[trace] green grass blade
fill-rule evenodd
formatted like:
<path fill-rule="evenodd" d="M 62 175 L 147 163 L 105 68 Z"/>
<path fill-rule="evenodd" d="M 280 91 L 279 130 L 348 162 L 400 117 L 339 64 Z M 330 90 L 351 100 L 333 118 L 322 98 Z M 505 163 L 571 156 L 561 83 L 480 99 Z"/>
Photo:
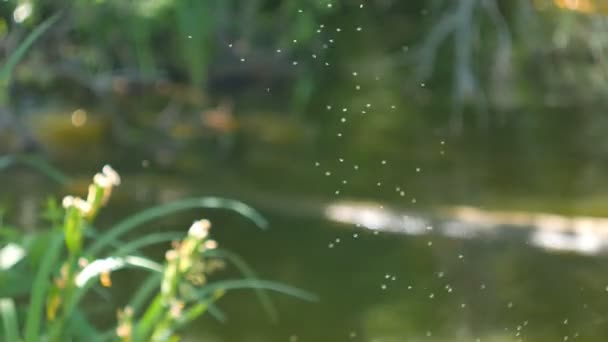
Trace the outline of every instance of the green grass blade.
<path fill-rule="evenodd" d="M 142 309 L 148 299 L 156 292 L 160 290 L 161 274 L 152 274 L 139 286 L 139 290 L 137 292 L 132 298 L 128 306 L 132 308 L 134 313 L 137 315 Z M 209 305 L 208 311 L 210 315 L 219 321 L 223 323 L 227 321 L 227 319 L 224 313 L 211 302 Z"/>
<path fill-rule="evenodd" d="M 139 253 L 141 248 L 160 243 L 174 241 L 182 238 L 187 234 L 184 232 L 178 232 L 173 231 L 169 232 L 154 233 L 147 235 L 137 239 L 130 242 L 125 243 L 119 247 L 117 249 L 112 255 L 115 256 L 123 256 L 128 254 Z"/>
<path fill-rule="evenodd" d="M 72 314 L 72 319 L 67 328 L 68 332 L 67 336 L 72 336 L 73 341 L 87 341 L 95 337 L 100 335 L 100 333 L 88 320 L 86 316 L 83 312 L 77 310 Z"/>
<path fill-rule="evenodd" d="M 218 295 L 203 301 L 198 302 L 192 307 L 185 312 L 177 321 L 173 329 L 175 331 L 183 327 L 199 317 L 210 309 L 211 305 L 220 298 L 222 294 L 218 294 Z"/>
<path fill-rule="evenodd" d="M 179 318 L 179 319 L 176 323 L 175 330 L 176 330 L 184 326 L 200 316 L 206 311 L 208 310 L 209 304 L 216 300 L 214 299 L 203 302 L 198 303 L 193 307 L 185 312 L 183 316 Z"/>
<path fill-rule="evenodd" d="M 3 325 L 4 329 L 4 341 L 19 341 L 19 335 L 18 320 L 14 301 L 10 298 L 0 298 L 0 313 L 2 316 Z"/>
<path fill-rule="evenodd" d="M 25 342 L 35 342 L 39 341 L 40 325 L 45 298 L 50 284 L 50 278 L 53 270 L 58 264 L 60 254 L 63 243 L 63 236 L 60 232 L 51 235 L 47 250 L 34 280 L 30 304 L 28 310 L 25 328 Z"/>
<path fill-rule="evenodd" d="M 161 274 L 153 274 L 149 276 L 139 288 L 138 292 L 135 295 L 130 301 L 129 305 L 133 310 L 136 315 L 141 309 L 142 309 L 146 302 L 149 297 L 156 291 L 160 291 Z"/>
<path fill-rule="evenodd" d="M 146 302 L 155 292 L 159 291 L 160 287 L 160 283 L 162 274 L 155 273 L 150 275 L 139 287 L 139 289 L 136 293 L 131 299 L 128 306 L 132 308 L 136 316 L 142 309 L 146 303 Z M 99 335 L 94 341 L 99 342 L 113 340 L 116 335 L 116 330 L 113 328 Z"/>
<path fill-rule="evenodd" d="M 43 22 L 34 29 L 18 47 L 9 57 L 5 64 L 0 68 L 0 83 L 9 81 L 11 73 L 15 67 L 21 60 L 24 56 L 27 51 L 40 36 L 47 30 L 58 20 L 60 16 L 59 14 L 55 14 Z"/>
<path fill-rule="evenodd" d="M 100 252 L 109 244 L 122 235 L 127 233 L 144 224 L 160 217 L 178 212 L 196 208 L 211 208 L 226 209 L 234 211 L 253 221 L 258 226 L 264 229 L 267 225 L 266 220 L 254 209 L 241 202 L 222 198 L 212 197 L 204 197 L 202 198 L 193 198 L 181 200 L 147 209 L 131 216 L 112 227 L 95 241 L 90 247 L 85 254 L 91 257 L 93 257 Z"/>
<path fill-rule="evenodd" d="M 103 234 L 104 233 L 99 233 L 97 229 L 93 226 L 91 224 L 85 223 L 86 225 L 85 231 L 85 235 L 87 238 L 95 241 L 100 238 Z M 112 240 L 108 242 L 108 246 L 117 249 L 121 247 L 121 246 L 125 244 L 125 242 L 119 239 L 112 239 Z"/>
<path fill-rule="evenodd" d="M 49 163 L 39 157 L 35 156 L 21 156 L 16 159 L 24 164 L 29 166 L 45 175 L 52 180 L 60 184 L 64 184 L 69 181 L 69 177 L 53 166 Z"/>
<path fill-rule="evenodd" d="M 253 288 L 264 289 L 284 294 L 307 301 L 318 301 L 319 299 L 317 296 L 311 293 L 300 289 L 276 282 L 264 280 L 257 280 L 253 281 L 245 279 L 232 279 L 215 282 L 205 285 L 197 294 L 203 298 L 218 291 L 225 291 L 243 289 L 255 289 Z"/>
<path fill-rule="evenodd" d="M 254 283 L 258 280 L 258 277 L 251 267 L 238 255 L 229 251 L 221 249 L 214 249 L 216 250 L 211 250 L 206 253 L 211 256 L 216 256 L 227 259 L 229 261 L 250 281 Z M 276 309 L 270 298 L 263 288 L 253 288 L 254 291 L 263 309 L 268 315 L 273 322 L 278 322 L 278 314 Z"/>
<path fill-rule="evenodd" d="M 212 303 L 209 304 L 208 310 L 209 314 L 217 320 L 222 323 L 226 323 L 227 322 L 227 318 L 225 314 L 216 305 Z"/>
<path fill-rule="evenodd" d="M 90 337 L 90 341 L 94 342 L 98 342 L 113 341 L 117 336 L 116 330 L 117 329 L 113 328 L 103 332 L 96 336 Z"/>
<path fill-rule="evenodd" d="M 142 318 L 137 324 L 135 331 L 134 340 L 137 341 L 143 341 L 147 339 L 153 330 L 154 325 L 156 324 L 161 317 L 163 313 L 163 307 L 162 298 L 159 293 L 154 299 L 144 314 Z"/>
<path fill-rule="evenodd" d="M 52 166 L 51 164 L 36 156 L 16 156 L 8 155 L 0 157 L 0 171 L 9 167 L 14 164 L 21 163 L 27 165 L 33 169 L 38 171 L 52 180 L 60 184 L 64 184 L 69 181 L 69 177 L 67 176 L 58 169 Z"/>

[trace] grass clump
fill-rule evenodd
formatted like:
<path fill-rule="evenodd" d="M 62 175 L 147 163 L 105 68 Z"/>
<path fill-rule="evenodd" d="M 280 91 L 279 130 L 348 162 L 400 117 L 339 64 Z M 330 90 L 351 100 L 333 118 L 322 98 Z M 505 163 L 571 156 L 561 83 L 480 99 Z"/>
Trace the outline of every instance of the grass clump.
<path fill-rule="evenodd" d="M 272 318 L 277 314 L 264 290 L 276 291 L 311 301 L 315 297 L 300 290 L 281 284 L 257 279 L 254 272 L 235 254 L 217 248 L 217 243 L 208 236 L 212 224 L 205 219 L 194 222 L 186 234 L 179 232 L 166 232 L 149 234 L 131 241 L 121 241 L 122 236 L 159 217 L 194 208 L 224 208 L 239 212 L 263 228 L 267 222 L 253 209 L 240 202 L 219 198 L 191 198 L 151 208 L 138 213 L 96 235 L 92 225 L 99 212 L 108 202 L 114 188 L 120 184 L 120 176 L 110 166 L 106 166 L 92 179 L 86 199 L 67 195 L 62 202 L 62 208 L 50 201 L 45 215 L 53 224 L 53 229 L 28 238 L 21 238 L 14 228 L 6 228 L 0 238 L 4 245 L 0 250 L 0 315 L 2 319 L 2 338 L 7 341 L 62 341 L 75 340 L 116 341 L 177 341 L 180 329 L 207 312 L 219 314 L 213 304 L 229 290 L 248 288 L 254 289 L 264 308 Z M 140 269 L 150 273 L 149 277 L 132 297 L 130 301 L 119 310 L 115 328 L 102 332 L 88 320 L 86 311 L 82 307 L 82 300 L 89 291 L 111 286 L 111 273 L 126 268 Z M 210 281 L 210 275 L 222 265 L 224 260 L 233 263 L 246 278 Z M 161 262 L 145 257 L 140 248 L 169 241 L 173 243 Z M 93 243 L 87 244 L 87 238 L 94 235 Z"/>

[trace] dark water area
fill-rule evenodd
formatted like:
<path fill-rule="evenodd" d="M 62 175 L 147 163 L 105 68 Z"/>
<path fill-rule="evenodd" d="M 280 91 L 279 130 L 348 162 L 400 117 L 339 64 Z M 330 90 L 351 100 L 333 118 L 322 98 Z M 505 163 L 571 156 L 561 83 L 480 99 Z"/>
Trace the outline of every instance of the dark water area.
<path fill-rule="evenodd" d="M 438 237 L 420 238 L 368 233 L 316 221 L 293 222 L 288 219 L 275 217 L 276 231 L 263 238 L 254 238 L 252 233 L 223 238 L 224 243 L 236 244 L 234 248 L 250 260 L 263 260 L 257 267 L 261 274 L 272 274 L 289 283 L 296 283 L 319 294 L 321 300 L 315 304 L 293 302 L 288 299 L 280 300 L 281 322 L 276 328 L 254 321 L 251 326 L 236 330 L 227 325 L 218 330 L 228 340 L 283 340 L 294 335 L 299 340 L 339 340 L 394 341 L 412 340 L 463 341 L 479 339 L 489 341 L 516 340 L 551 341 L 577 337 L 583 340 L 602 340 L 607 332 L 601 313 L 606 302 L 605 276 L 600 277 L 603 261 L 571 256 L 551 255 L 510 242 L 487 243 L 482 241 L 465 242 Z M 226 301 L 226 311 L 235 313 L 235 319 L 251 322 L 251 308 L 243 308 L 243 301 L 237 297 Z"/>

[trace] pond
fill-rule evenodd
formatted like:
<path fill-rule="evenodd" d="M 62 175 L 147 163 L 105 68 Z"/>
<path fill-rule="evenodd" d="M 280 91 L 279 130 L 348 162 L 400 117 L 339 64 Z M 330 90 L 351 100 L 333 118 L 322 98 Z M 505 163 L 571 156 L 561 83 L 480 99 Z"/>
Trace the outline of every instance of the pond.
<path fill-rule="evenodd" d="M 240 256 L 259 277 L 314 293 L 318 300 L 309 301 L 271 292 L 273 307 L 262 305 L 252 290 L 228 292 L 211 312 L 187 327 L 183 340 L 220 342 L 415 341 L 497 342 L 510 341 L 608 341 L 608 331 L 608 121 L 606 117 L 608 9 L 600 1 L 396 0 L 352 1 L 136 1 L 129 5 L 117 0 L 65 4 L 30 0 L 1 2 L 0 9 L 0 56 L 19 56 L 0 65 L 0 159 L 0 194 L 1 223 L 18 227 L 24 237 L 48 227 L 41 216 L 48 196 L 85 195 L 92 174 L 108 163 L 121 174 L 122 182 L 94 225 L 101 232 L 117 222 L 148 207 L 190 197 L 218 196 L 241 201 L 260 211 L 270 224 L 266 231 L 226 209 L 197 209 L 160 219 L 125 238 L 166 231 L 185 231 L 195 219 L 210 219 L 211 234 L 221 247 Z M 86 296 L 84 310 L 99 329 L 114 329 L 117 311 L 140 289 L 145 275 L 138 271 L 113 272 L 111 289 Z M 208 280 L 244 278 L 236 265 L 227 264 Z M 145 255 L 161 261 L 169 243 L 145 249 Z M 28 50 L 15 48 L 20 41 L 35 42 Z M 13 155 L 24 163 L 8 166 Z"/>
<path fill-rule="evenodd" d="M 605 270 L 606 257 L 602 254 L 577 251 L 556 252 L 534 244 L 528 233 L 521 235 L 508 232 L 515 231 L 533 232 L 543 227 L 512 227 L 489 221 L 486 228 L 495 233 L 474 235 L 476 223 L 452 215 L 442 217 L 429 206 L 414 207 L 410 200 L 368 200 L 360 202 L 333 194 L 312 196 L 310 190 L 296 191 L 280 187 L 286 179 L 262 181 L 269 175 L 244 167 L 236 171 L 217 161 L 196 172 L 162 172 L 151 162 L 137 168 L 125 163 L 124 181 L 107 211 L 113 214 L 101 216 L 100 228 L 148 206 L 190 196 L 222 196 L 240 199 L 260 210 L 270 222 L 270 230 L 260 230 L 246 220 L 221 210 L 197 210 L 165 219 L 147 228 L 145 232 L 181 229 L 197 218 L 209 218 L 213 224 L 212 234 L 222 247 L 240 255 L 263 279 L 273 280 L 313 292 L 320 298 L 317 302 L 308 302 L 282 295 L 271 295 L 278 314 L 276 321 L 265 312 L 252 291 L 232 292 L 217 304 L 227 318 L 224 323 L 209 315 L 190 328 L 187 337 L 193 340 L 224 341 L 478 341 L 551 341 L 573 339 L 602 342 L 608 334 L 608 274 Z M 85 172 L 77 173 L 68 186 L 57 186 L 41 175 L 22 167 L 4 174 L 0 182 L 3 203 L 14 209 L 10 217 L 27 229 L 39 226 L 38 208 L 49 193 L 83 191 L 79 183 L 86 184 Z M 125 274 L 114 277 L 113 296 L 105 297 L 94 314 L 99 325 L 112 324 L 113 312 L 124 303 L 142 280 L 140 274 Z M 304 187 L 320 177 L 314 161 L 309 161 L 309 178 L 286 180 L 297 184 L 293 188 Z M 331 205 L 371 214 L 350 217 L 331 214 Z M 229 267 L 219 277 L 240 277 L 236 269 Z M 381 215 L 408 218 L 393 225 Z M 160 245 L 150 254 L 160 257 L 167 246 Z M 450 224 L 459 223 L 460 230 L 450 233 Z"/>

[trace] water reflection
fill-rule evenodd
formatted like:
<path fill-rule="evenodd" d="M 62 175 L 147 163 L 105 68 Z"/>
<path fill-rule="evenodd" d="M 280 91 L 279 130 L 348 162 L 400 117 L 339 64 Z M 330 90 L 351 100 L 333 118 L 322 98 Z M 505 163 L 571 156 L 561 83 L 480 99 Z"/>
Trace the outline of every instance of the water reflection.
<path fill-rule="evenodd" d="M 328 205 L 325 210 L 325 217 L 330 220 L 337 222 L 352 224 L 366 229 L 408 234 L 417 235 L 424 233 L 430 221 L 424 218 L 404 214 L 397 211 L 385 208 L 383 204 L 367 202 L 336 202 Z"/>
<path fill-rule="evenodd" d="M 553 214 L 529 212 L 512 212 L 490 211 L 472 207 L 453 207 L 439 211 L 435 214 L 411 213 L 404 213 L 379 203 L 346 201 L 329 204 L 326 208 L 324 217 L 335 222 L 352 224 L 365 229 L 413 235 L 436 233 L 452 238 L 494 238 L 517 237 L 523 243 L 530 244 L 547 250 L 566 251 L 592 255 L 608 252 L 608 218 L 603 218 L 580 216 L 570 217 Z"/>

